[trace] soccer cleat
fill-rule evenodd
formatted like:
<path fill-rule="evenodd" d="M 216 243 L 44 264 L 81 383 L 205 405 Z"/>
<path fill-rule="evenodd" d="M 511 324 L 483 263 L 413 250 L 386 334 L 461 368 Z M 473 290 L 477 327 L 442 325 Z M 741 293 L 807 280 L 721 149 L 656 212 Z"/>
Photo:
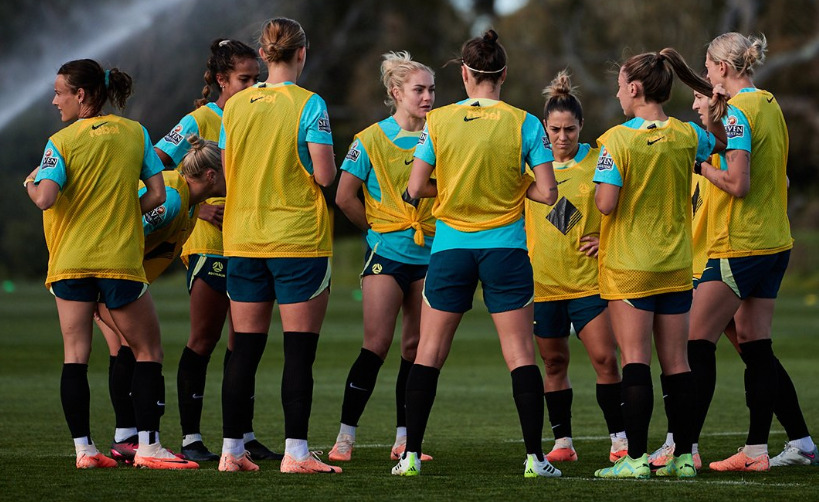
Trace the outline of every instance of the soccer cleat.
<path fill-rule="evenodd" d="M 653 452 L 647 457 L 650 465 L 650 469 L 654 471 L 668 464 L 674 457 L 675 443 L 666 443 Z"/>
<path fill-rule="evenodd" d="M 220 459 L 219 455 L 209 451 L 202 441 L 196 441 L 181 448 L 181 454 L 185 459 L 195 461 L 193 462 L 216 461 Z"/>
<path fill-rule="evenodd" d="M 750 457 L 744 453 L 743 448 L 739 448 L 737 453 L 730 457 L 722 461 L 711 462 L 709 465 L 710 469 L 716 471 L 738 471 L 743 472 L 768 471 L 770 464 L 768 454 L 763 454 L 757 457 Z"/>
<path fill-rule="evenodd" d="M 391 460 L 397 461 L 400 460 L 406 448 L 406 435 L 403 438 L 397 439 L 391 450 L 391 454 L 390 456 Z M 422 453 L 420 458 L 422 462 L 433 460 L 433 457 L 427 454 Z"/>
<path fill-rule="evenodd" d="M 249 452 L 245 451 L 244 453 L 238 456 L 235 456 L 229 453 L 222 453 L 219 463 L 218 470 L 222 472 L 259 471 L 259 466 L 252 462 L 250 458 Z"/>
<path fill-rule="evenodd" d="M 570 462 L 577 461 L 578 459 L 575 449 L 572 447 L 563 448 L 559 448 L 555 447 L 546 455 L 546 459 L 550 462 Z"/>
<path fill-rule="evenodd" d="M 105 456 L 101 453 L 98 453 L 94 455 L 89 455 L 85 453 L 78 453 L 76 460 L 76 467 L 79 469 L 108 468 L 112 468 L 117 466 L 117 461 L 111 458 Z"/>
<path fill-rule="evenodd" d="M 415 452 L 404 452 L 397 465 L 393 467 L 391 471 L 392 475 L 403 476 L 416 476 L 420 475 L 421 467 L 421 462 Z"/>
<path fill-rule="evenodd" d="M 648 479 L 651 474 L 648 462 L 648 455 L 644 454 L 637 459 L 633 459 L 628 455 L 623 457 L 612 466 L 595 471 L 595 477 L 604 478 L 625 478 Z"/>
<path fill-rule="evenodd" d="M 343 433 L 338 435 L 337 439 L 335 444 L 329 453 L 328 458 L 332 461 L 351 461 L 351 455 L 355 441 L 352 435 Z"/>
<path fill-rule="evenodd" d="M 536 454 L 527 454 L 527 457 L 524 463 L 525 467 L 524 472 L 524 478 L 549 477 L 560 477 L 563 473 L 551 464 L 546 456 L 543 461 L 538 461 Z"/>
<path fill-rule="evenodd" d="M 134 435 L 120 442 L 112 442 L 111 447 L 111 455 L 116 460 L 124 462 L 129 462 L 133 461 L 138 445 L 138 435 Z"/>
<path fill-rule="evenodd" d="M 157 442 L 146 446 L 140 446 L 137 451 L 134 457 L 134 466 L 149 469 L 198 469 L 199 465 L 195 462 L 178 457 Z"/>
<path fill-rule="evenodd" d="M 253 440 L 246 442 L 244 445 L 245 450 L 249 452 L 252 459 L 256 461 L 261 460 L 282 460 L 285 455 L 270 450 L 254 438 Z"/>
<path fill-rule="evenodd" d="M 328 474 L 337 473 L 342 473 L 342 468 L 326 464 L 321 461 L 318 456 L 321 452 L 311 452 L 304 460 L 296 460 L 286 452 L 280 466 L 281 473 L 292 473 L 313 474 L 324 473 Z"/>
<path fill-rule="evenodd" d="M 656 471 L 656 475 L 660 477 L 667 477 L 690 478 L 694 477 L 698 474 L 694 464 L 693 454 L 683 454 L 678 457 L 672 458 L 665 466 L 661 467 Z"/>
<path fill-rule="evenodd" d="M 819 465 L 819 450 L 815 445 L 813 451 L 809 452 L 803 451 L 787 442 L 782 452 L 774 457 L 770 459 L 769 467 L 777 467 L 797 465 L 811 465 L 815 466 Z"/>
<path fill-rule="evenodd" d="M 628 454 L 628 442 L 626 438 L 613 438 L 612 443 L 610 451 L 609 460 L 613 463 L 620 459 Z"/>

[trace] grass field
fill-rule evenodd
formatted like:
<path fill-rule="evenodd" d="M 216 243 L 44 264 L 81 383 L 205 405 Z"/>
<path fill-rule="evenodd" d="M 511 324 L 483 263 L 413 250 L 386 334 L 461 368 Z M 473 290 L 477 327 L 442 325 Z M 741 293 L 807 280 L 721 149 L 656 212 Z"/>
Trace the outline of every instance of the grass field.
<path fill-rule="evenodd" d="M 453 499 L 580 500 L 710 500 L 741 496 L 745 500 L 819 500 L 819 468 L 789 467 L 758 474 L 717 473 L 704 469 L 695 480 L 614 481 L 593 479 L 594 470 L 606 465 L 609 440 L 594 395 L 594 375 L 578 340 L 572 339 L 573 360 L 570 372 L 574 388 L 573 426 L 579 462 L 561 465 L 565 478 L 555 480 L 522 478 L 524 453 L 508 375 L 490 319 L 479 299 L 463 322 L 442 375 L 425 442 L 425 451 L 434 456 L 418 479 L 390 477 L 389 449 L 394 435 L 394 380 L 399 360 L 396 345 L 381 372 L 377 388 L 361 421 L 353 461 L 343 466 L 344 474 L 333 476 L 281 475 L 276 462 L 263 462 L 259 473 L 222 474 L 213 462 L 194 472 L 156 472 L 122 467 L 103 471 L 77 471 L 73 464 L 73 448 L 58 398 L 62 348 L 54 301 L 40 284 L 18 284 L 14 292 L 0 293 L 0 500 L 113 500 L 126 497 L 141 500 L 395 499 L 401 497 L 429 500 Z M 335 283 L 315 365 L 315 388 L 309 440 L 311 449 L 330 451 L 337 432 L 343 386 L 349 368 L 360 347 L 361 315 L 354 278 L 353 266 L 338 266 L 340 260 L 358 263 L 361 254 L 354 247 L 337 258 Z M 785 291 L 779 300 L 774 329 L 775 351 L 794 379 L 810 429 L 819 431 L 819 388 L 816 384 L 819 347 L 819 308 L 815 296 Z M 718 350 L 719 369 L 716 396 L 700 443 L 704 462 L 725 458 L 744 443 L 747 419 L 742 382 L 742 363 L 725 340 Z M 182 275 L 161 278 L 152 288 L 163 330 L 167 408 L 162 424 L 163 444 L 178 449 L 180 435 L 175 385 L 177 363 L 188 333 L 187 301 Z M 282 412 L 279 397 L 282 350 L 279 324 L 275 320 L 257 379 L 255 430 L 260 439 L 275 450 L 283 450 Z M 114 417 L 107 394 L 107 350 L 101 337 L 96 338 L 89 373 L 92 395 L 92 433 L 102 450 L 111 441 Z M 205 442 L 218 452 L 221 442 L 220 386 L 223 341 L 211 362 L 203 422 Z M 657 391 L 649 446 L 658 447 L 665 435 L 657 368 L 652 370 Z M 778 453 L 786 437 L 776 422 L 769 444 L 772 454 Z M 552 448 L 547 421 L 543 448 Z"/>

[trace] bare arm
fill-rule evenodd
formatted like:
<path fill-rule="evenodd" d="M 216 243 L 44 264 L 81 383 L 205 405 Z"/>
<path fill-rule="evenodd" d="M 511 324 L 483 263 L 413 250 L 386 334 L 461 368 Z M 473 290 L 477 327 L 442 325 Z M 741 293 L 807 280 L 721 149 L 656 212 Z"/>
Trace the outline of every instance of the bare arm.
<path fill-rule="evenodd" d="M 595 202 L 599 211 L 605 215 L 609 215 L 616 209 L 619 199 L 620 187 L 618 186 L 606 183 L 598 183 L 595 192 Z"/>
<path fill-rule="evenodd" d="M 25 187 L 28 195 L 38 208 L 42 210 L 46 210 L 52 207 L 59 193 L 60 187 L 56 182 L 48 179 L 42 179 L 37 185 L 33 181 L 38 173 L 39 167 L 34 169 L 26 179 Z"/>
<path fill-rule="evenodd" d="M 725 155 L 728 166 L 728 170 L 720 170 L 707 163 L 702 163 L 702 175 L 719 188 L 724 191 L 736 197 L 741 198 L 745 196 L 750 189 L 750 153 L 743 150 L 728 150 Z"/>
<path fill-rule="evenodd" d="M 527 191 L 526 197 L 537 202 L 552 205 L 557 201 L 558 195 L 558 189 L 551 161 L 533 167 L 532 169 L 535 175 L 535 182 L 531 183 Z"/>
<path fill-rule="evenodd" d="M 313 172 L 316 182 L 321 186 L 326 188 L 334 182 L 337 172 L 332 145 L 316 143 L 307 143 L 309 152 L 313 165 Z"/>
<path fill-rule="evenodd" d="M 174 163 L 171 157 L 166 153 L 158 148 L 154 147 L 155 152 L 165 167 L 174 167 Z"/>
<path fill-rule="evenodd" d="M 163 177 L 161 173 L 157 173 L 144 181 L 146 187 L 146 191 L 140 198 L 140 205 L 141 213 L 144 214 L 165 203 L 166 195 Z"/>
<path fill-rule="evenodd" d="M 359 198 L 358 193 L 364 181 L 345 171 L 342 171 L 337 189 L 335 201 L 336 204 L 353 224 L 360 229 L 366 231 L 370 226 L 366 218 L 365 206 Z"/>
<path fill-rule="evenodd" d="M 411 198 L 429 198 L 436 197 L 438 193 L 437 184 L 430 179 L 434 166 L 416 157 L 414 160 L 408 184 L 407 192 Z"/>

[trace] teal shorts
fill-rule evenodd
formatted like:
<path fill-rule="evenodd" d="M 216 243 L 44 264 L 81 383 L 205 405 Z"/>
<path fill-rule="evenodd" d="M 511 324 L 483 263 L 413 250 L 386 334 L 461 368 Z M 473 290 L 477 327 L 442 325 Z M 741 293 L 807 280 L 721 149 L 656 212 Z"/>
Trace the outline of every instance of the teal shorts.
<path fill-rule="evenodd" d="M 438 310 L 455 313 L 463 313 L 471 309 L 473 297 L 479 280 L 482 285 L 484 301 L 490 313 L 498 313 L 520 309 L 531 303 L 534 297 L 533 272 L 527 251 L 519 248 L 499 248 L 497 249 L 454 249 L 433 253 L 431 257 L 424 288 L 424 298 L 428 305 Z"/>
<path fill-rule="evenodd" d="M 231 300 L 239 302 L 260 302 L 277 301 L 281 304 L 301 303 L 310 300 L 329 288 L 331 268 L 329 257 L 306 258 L 256 258 L 230 257 L 228 260 L 226 286 L 228 295 Z"/>
<path fill-rule="evenodd" d="M 790 250 L 786 250 L 775 254 L 732 258 L 709 258 L 698 284 L 710 281 L 720 281 L 728 285 L 737 296 L 743 300 L 750 297 L 776 299 L 782 281 L 789 262 Z"/>
<path fill-rule="evenodd" d="M 109 310 L 119 308 L 138 300 L 147 290 L 149 284 L 141 282 L 128 280 L 93 278 L 67 279 L 52 283 L 50 290 L 54 296 L 64 300 L 82 302 L 104 303 Z"/>
<path fill-rule="evenodd" d="M 584 327 L 599 315 L 607 308 L 608 302 L 597 295 L 592 295 L 587 297 L 563 300 L 539 302 L 534 303 L 534 335 L 543 338 L 564 338 L 570 336 L 570 328 L 573 323 L 579 339 Z"/>
<path fill-rule="evenodd" d="M 391 276 L 397 283 L 405 296 L 409 291 L 410 285 L 415 282 L 422 279 L 426 276 L 428 265 L 415 265 L 403 263 L 380 256 L 375 253 L 368 247 L 365 257 L 365 262 L 361 277 L 373 275 L 382 275 Z"/>
<path fill-rule="evenodd" d="M 193 284 L 196 279 L 200 279 L 213 289 L 221 294 L 225 294 L 227 290 L 226 284 L 227 264 L 228 260 L 226 257 L 198 254 L 189 255 L 189 265 L 186 276 L 188 293 L 192 291 Z"/>
<path fill-rule="evenodd" d="M 658 294 L 640 298 L 622 300 L 636 309 L 653 312 L 656 314 L 667 315 L 683 314 L 690 311 L 693 297 L 693 289 L 687 291 Z"/>

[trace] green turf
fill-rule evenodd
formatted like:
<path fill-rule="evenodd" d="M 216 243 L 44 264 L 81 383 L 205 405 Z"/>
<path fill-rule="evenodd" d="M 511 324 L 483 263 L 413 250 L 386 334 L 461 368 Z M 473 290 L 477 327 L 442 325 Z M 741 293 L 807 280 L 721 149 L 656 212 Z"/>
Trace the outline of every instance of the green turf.
<path fill-rule="evenodd" d="M 438 393 L 425 440 L 425 450 L 436 458 L 424 464 L 422 477 L 402 479 L 390 476 L 389 450 L 394 434 L 394 380 L 398 364 L 397 344 L 382 369 L 377 388 L 362 419 L 353 461 L 343 465 L 344 474 L 331 476 L 281 475 L 275 462 L 262 462 L 259 473 L 222 474 L 213 462 L 194 472 L 151 472 L 122 467 L 104 471 L 77 471 L 73 465 L 73 448 L 59 402 L 59 377 L 63 353 L 54 301 L 40 284 L 18 284 L 14 291 L 0 294 L 0 500 L 114 500 L 127 497 L 139 500 L 398 499 L 512 499 L 633 500 L 637 497 L 655 500 L 709 500 L 740 495 L 744 500 L 817 499 L 819 468 L 790 467 L 759 474 L 714 473 L 706 469 L 694 480 L 595 481 L 593 471 L 606 465 L 609 440 L 594 395 L 594 377 L 580 343 L 572 339 L 573 360 L 570 372 L 575 391 L 573 426 L 579 462 L 561 465 L 565 478 L 555 480 L 522 478 L 524 454 L 508 376 L 490 318 L 478 299 L 457 333 L 450 358 L 441 375 Z M 310 431 L 310 448 L 329 452 L 337 432 L 344 380 L 360 346 L 361 316 L 354 275 L 341 272 L 356 267 L 361 255 L 353 248 L 336 259 L 336 281 L 315 364 L 315 389 Z M 785 293 L 779 300 L 774 329 L 775 350 L 795 381 L 809 427 L 819 431 L 819 386 L 815 386 L 819 348 L 819 310 L 815 297 Z M 742 383 L 742 365 L 725 340 L 719 346 L 718 388 L 701 444 L 705 462 L 725 458 L 743 444 L 747 422 Z M 168 408 L 163 421 L 163 444 L 178 449 L 180 431 L 175 389 L 176 365 L 187 336 L 187 297 L 180 274 L 160 279 L 151 289 L 161 318 L 166 361 L 165 372 Z M 260 439 L 275 450 L 283 450 L 282 412 L 279 397 L 282 355 L 279 322 L 275 320 L 257 379 L 255 428 Z M 101 337 L 96 338 L 89 373 L 92 396 L 92 431 L 99 446 L 106 447 L 113 432 L 113 415 L 107 393 L 107 350 Z M 221 361 L 225 344 L 221 341 L 211 363 L 203 421 L 204 441 L 215 450 L 220 449 L 220 405 Z M 658 389 L 649 446 L 658 447 L 664 437 L 664 421 Z M 772 454 L 778 453 L 786 437 L 777 423 L 769 441 Z M 547 421 L 544 448 L 551 448 Z M 659 372 L 655 364 L 653 371 L 656 387 Z"/>

